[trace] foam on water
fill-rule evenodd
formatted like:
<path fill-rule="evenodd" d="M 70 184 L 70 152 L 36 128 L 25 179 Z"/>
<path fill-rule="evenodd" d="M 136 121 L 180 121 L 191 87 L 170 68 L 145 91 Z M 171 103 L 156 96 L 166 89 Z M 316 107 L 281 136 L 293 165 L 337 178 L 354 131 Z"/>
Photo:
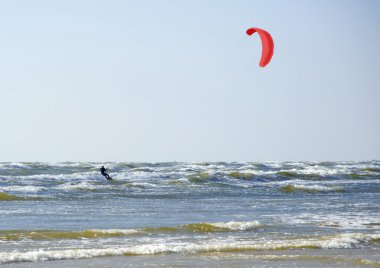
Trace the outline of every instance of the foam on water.
<path fill-rule="evenodd" d="M 0 186 L 0 191 L 8 191 L 15 192 L 32 193 L 37 193 L 37 192 L 45 190 L 45 187 L 39 186 L 35 186 L 31 185 L 21 186 L 14 185 L 12 186 Z"/>
<path fill-rule="evenodd" d="M 54 188 L 66 191 L 79 190 L 90 190 L 88 191 L 94 190 L 107 189 L 111 189 L 115 187 L 112 185 L 98 185 L 94 184 L 89 181 L 83 181 L 81 182 L 76 182 L 78 183 L 72 182 L 68 182 L 57 186 Z"/>
<path fill-rule="evenodd" d="M 367 213 L 355 213 L 355 214 L 347 212 L 345 213 L 340 212 L 336 212 L 333 214 L 303 213 L 302 213 L 297 217 L 293 217 L 289 218 L 283 217 L 283 221 L 289 224 L 313 224 L 317 226 L 324 227 L 331 227 L 341 229 L 363 229 L 376 230 L 380 229 L 380 217 L 375 212 L 372 216 Z"/>
<path fill-rule="evenodd" d="M 135 229 L 108 229 L 104 230 L 98 229 L 91 229 L 93 230 L 73 231 L 52 231 L 46 230 L 24 231 L 15 230 L 5 231 L 0 231 L 0 241 L 9 241 L 32 240 L 36 241 L 39 240 L 51 240 L 74 239 L 80 239 L 99 238 L 116 237 L 125 236 L 143 232 Z"/>
<path fill-rule="evenodd" d="M 241 230 L 239 231 L 255 229 L 256 228 L 262 226 L 258 221 L 242 222 L 238 222 L 232 221 L 230 222 L 222 223 L 224 222 L 218 223 L 208 223 L 211 225 L 221 228 L 223 228 L 231 230 Z"/>
<path fill-rule="evenodd" d="M 23 262 L 33 262 L 53 260 L 74 259 L 98 257 L 107 256 L 150 255 L 168 253 L 179 253 L 183 254 L 196 253 L 229 252 L 238 252 L 262 250 L 290 250 L 294 249 L 343 248 L 350 248 L 361 243 L 368 243 L 380 240 L 380 234 L 371 234 L 351 233 L 349 234 L 342 234 L 331 236 L 314 237 L 299 239 L 276 240 L 262 241 L 238 241 L 213 240 L 206 242 L 197 243 L 187 242 L 163 242 L 134 245 L 105 248 L 88 248 L 76 249 L 54 250 L 35 250 L 24 252 L 4 252 L 0 253 L 0 263 Z"/>
<path fill-rule="evenodd" d="M 171 233 L 178 233 L 191 232 L 204 233 L 234 231 L 246 231 L 255 229 L 264 226 L 257 221 L 239 222 L 230 221 L 232 222 L 201 223 L 193 223 L 176 226 L 150 227 L 127 229 L 95 229 L 76 231 L 39 230 L 6 230 L 0 231 L 0 241 L 40 240 L 76 239 L 93 238 L 118 237 L 132 235 L 137 235 L 158 234 L 170 232 Z"/>
<path fill-rule="evenodd" d="M 281 190 L 288 193 L 292 192 L 301 191 L 314 193 L 323 192 L 340 192 L 344 190 L 344 188 L 340 186 L 329 186 L 313 185 L 293 184 L 288 184 L 288 185 L 281 187 Z"/>

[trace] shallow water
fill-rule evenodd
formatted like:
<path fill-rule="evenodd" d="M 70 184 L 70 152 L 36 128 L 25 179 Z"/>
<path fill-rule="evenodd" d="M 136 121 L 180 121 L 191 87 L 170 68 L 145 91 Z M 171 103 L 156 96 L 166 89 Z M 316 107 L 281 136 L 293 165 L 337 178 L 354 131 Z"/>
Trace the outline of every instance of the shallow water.
<path fill-rule="evenodd" d="M 286 162 L 238 163 L 105 163 L 113 181 L 108 181 L 98 172 L 102 163 L 0 163 L 0 263 L 20 267 L 38 266 L 76 266 L 121 267 L 126 265 L 199 266 L 218 267 L 222 266 L 293 267 L 336 267 L 340 266 L 353 267 L 380 266 L 380 161 L 364 162 Z"/>

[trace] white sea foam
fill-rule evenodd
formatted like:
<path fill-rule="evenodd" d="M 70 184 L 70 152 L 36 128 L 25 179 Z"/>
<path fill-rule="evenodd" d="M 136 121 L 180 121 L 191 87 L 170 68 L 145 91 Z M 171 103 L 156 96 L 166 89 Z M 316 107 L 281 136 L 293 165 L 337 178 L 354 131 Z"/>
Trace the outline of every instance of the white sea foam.
<path fill-rule="evenodd" d="M 343 189 L 343 187 L 339 186 L 331 186 L 313 185 L 295 184 L 288 184 L 293 187 L 297 190 L 297 189 L 307 191 L 325 192 L 329 192 L 342 191 Z"/>
<path fill-rule="evenodd" d="M 379 216 L 375 212 L 373 215 L 366 213 L 368 212 L 363 213 L 355 212 L 357 213 L 343 212 L 339 212 L 335 211 L 334 214 L 303 213 L 301 213 L 296 216 L 282 216 L 282 221 L 288 224 L 312 224 L 317 226 L 338 228 L 345 229 L 365 229 L 376 230 L 380 229 L 380 220 Z"/>
<path fill-rule="evenodd" d="M 21 169 L 31 169 L 32 167 L 24 163 L 15 162 L 9 163 L 11 162 L 1 162 L 0 165 L 0 169 L 4 170 Z"/>
<path fill-rule="evenodd" d="M 315 174 L 321 176 L 332 176 L 338 174 L 349 174 L 350 172 L 350 170 L 346 168 L 341 168 L 339 169 L 335 168 L 331 168 L 319 166 L 309 166 L 305 168 L 300 170 L 293 170 L 299 174 L 310 175 L 311 175 Z"/>
<path fill-rule="evenodd" d="M 22 181 L 31 180 L 33 181 L 38 180 L 47 180 L 51 179 L 58 180 L 70 180 L 81 179 L 85 180 L 97 178 L 97 177 L 101 178 L 101 176 L 98 172 L 92 171 L 90 172 L 73 173 L 67 174 L 44 174 L 32 175 L 12 176 L 2 176 L 2 177 L 10 179 L 15 179 L 17 176 L 17 179 Z"/>
<path fill-rule="evenodd" d="M 67 191 L 74 190 L 90 190 L 105 189 L 109 189 L 115 187 L 112 185 L 97 185 L 90 183 L 92 182 L 85 181 L 81 181 L 83 182 L 70 182 L 59 185 L 55 188 L 58 189 Z"/>
<path fill-rule="evenodd" d="M 101 233 L 108 234 L 117 234 L 119 233 L 127 235 L 140 233 L 141 231 L 142 230 L 134 229 L 92 229 L 88 231 Z"/>
<path fill-rule="evenodd" d="M 344 188 L 339 185 L 340 181 L 336 180 L 329 182 L 331 181 L 314 181 L 312 180 L 308 181 L 300 179 L 288 179 L 290 180 L 278 181 L 274 181 L 260 182 L 261 185 L 272 186 L 278 186 L 280 187 L 289 185 L 294 187 L 295 188 L 306 190 L 327 191 L 332 191 L 341 190 Z"/>
<path fill-rule="evenodd" d="M 364 243 L 380 239 L 380 234 L 370 234 L 351 233 L 332 236 L 317 237 L 313 237 L 301 239 L 276 240 L 262 241 L 251 241 L 247 242 L 239 241 L 213 240 L 206 242 L 193 243 L 185 242 L 165 242 L 161 240 L 156 243 L 152 243 L 136 245 L 132 245 L 128 247 L 97 248 L 75 249 L 53 250 L 39 250 L 24 252 L 4 252 L 0 253 L 0 263 L 23 262 L 36 262 L 52 260 L 75 259 L 98 257 L 104 256 L 131 255 L 150 255 L 164 253 L 179 253 L 183 254 L 209 252 L 230 252 L 243 251 L 266 250 L 278 250 L 304 248 L 350 248 L 355 245 L 360 243 Z"/>
<path fill-rule="evenodd" d="M 52 163 L 47 163 L 45 164 L 50 166 L 65 167 L 91 167 L 95 168 L 96 167 L 100 167 L 101 165 L 97 163 L 85 162 L 50 162 Z"/>
<path fill-rule="evenodd" d="M 31 193 L 35 193 L 40 191 L 45 190 L 45 187 L 39 186 L 25 185 L 27 186 L 4 186 L 0 187 L 0 191 L 5 191 L 18 192 Z"/>
<path fill-rule="evenodd" d="M 138 188 L 156 188 L 160 186 L 158 185 L 153 183 L 145 182 L 127 182 L 127 183 L 123 185 L 128 186 L 130 186 Z"/>
<path fill-rule="evenodd" d="M 380 180 L 375 178 L 376 179 L 372 179 L 354 180 L 334 180 L 324 181 L 321 183 L 329 185 L 330 184 L 337 184 L 348 185 L 353 184 L 351 185 L 364 184 L 372 184 L 370 185 L 376 184 L 380 184 Z"/>
<path fill-rule="evenodd" d="M 223 228 L 233 230 L 237 230 L 241 231 L 254 229 L 263 225 L 261 224 L 257 221 L 241 222 L 232 221 L 230 222 L 226 222 L 212 223 L 208 223 L 211 225 L 219 228 Z"/>
<path fill-rule="evenodd" d="M 269 167 L 272 168 L 281 168 L 283 165 L 283 163 L 275 161 L 271 162 L 266 162 L 262 163 Z"/>
<path fill-rule="evenodd" d="M 8 166 L 12 168 L 25 168 L 29 169 L 31 168 L 28 164 L 19 162 L 11 162 L 13 163 L 8 163 Z"/>

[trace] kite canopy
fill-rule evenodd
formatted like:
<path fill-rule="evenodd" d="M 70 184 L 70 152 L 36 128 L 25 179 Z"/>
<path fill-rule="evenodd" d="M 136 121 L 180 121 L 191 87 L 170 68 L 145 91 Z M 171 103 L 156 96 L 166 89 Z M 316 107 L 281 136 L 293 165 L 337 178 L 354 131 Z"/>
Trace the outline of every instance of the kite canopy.
<path fill-rule="evenodd" d="M 245 32 L 249 35 L 253 35 L 256 31 L 258 33 L 261 39 L 262 45 L 262 54 L 259 65 L 261 67 L 265 67 L 270 61 L 273 55 L 274 49 L 274 44 L 273 40 L 271 36 L 267 31 L 257 28 L 250 28 Z"/>

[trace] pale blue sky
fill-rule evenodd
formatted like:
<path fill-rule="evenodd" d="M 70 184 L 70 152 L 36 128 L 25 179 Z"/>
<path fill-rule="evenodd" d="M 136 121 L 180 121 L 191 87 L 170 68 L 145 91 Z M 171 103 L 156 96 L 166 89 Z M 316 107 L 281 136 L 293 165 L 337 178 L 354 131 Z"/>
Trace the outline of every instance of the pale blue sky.
<path fill-rule="evenodd" d="M 380 159 L 380 34 L 380 1 L 174 1 L 70 1 L 35 1 L 0 0 L 0 118 L 2 123 L 0 161 L 214 161 L 361 160 Z M 271 63 L 266 68 L 260 68 L 261 43 L 257 35 L 247 36 L 244 31 L 250 27 L 261 27 L 271 33 L 275 42 L 275 52 Z"/>

